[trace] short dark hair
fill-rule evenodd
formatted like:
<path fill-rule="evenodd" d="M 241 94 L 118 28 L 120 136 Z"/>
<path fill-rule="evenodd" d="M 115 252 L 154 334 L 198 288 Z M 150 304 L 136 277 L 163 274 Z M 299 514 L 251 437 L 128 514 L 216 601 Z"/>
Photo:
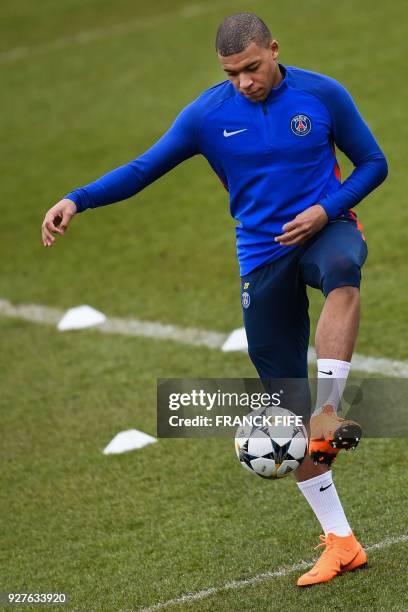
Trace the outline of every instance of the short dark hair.
<path fill-rule="evenodd" d="M 245 49 L 253 42 L 262 47 L 268 47 L 272 39 L 269 29 L 262 19 L 256 15 L 251 13 L 238 13 L 225 18 L 218 28 L 215 46 L 218 53 L 222 56 L 227 56 L 242 52 Z"/>

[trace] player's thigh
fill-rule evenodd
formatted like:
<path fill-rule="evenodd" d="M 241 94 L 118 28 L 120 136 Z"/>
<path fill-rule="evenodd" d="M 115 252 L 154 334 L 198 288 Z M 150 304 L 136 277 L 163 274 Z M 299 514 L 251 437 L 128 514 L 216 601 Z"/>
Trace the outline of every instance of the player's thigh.
<path fill-rule="evenodd" d="M 306 284 L 312 287 L 321 289 L 325 296 L 335 288 L 346 286 L 360 287 L 361 279 L 361 269 L 367 257 L 367 246 L 362 234 L 353 220 L 340 220 L 330 223 L 304 246 L 304 250 L 299 262 L 302 276 Z"/>
<path fill-rule="evenodd" d="M 305 286 L 298 269 L 298 252 L 297 249 L 286 256 L 258 269 L 241 279 L 241 296 L 244 323 L 247 335 L 249 355 L 261 378 L 286 378 L 307 377 L 307 354 L 309 335 L 308 301 Z"/>

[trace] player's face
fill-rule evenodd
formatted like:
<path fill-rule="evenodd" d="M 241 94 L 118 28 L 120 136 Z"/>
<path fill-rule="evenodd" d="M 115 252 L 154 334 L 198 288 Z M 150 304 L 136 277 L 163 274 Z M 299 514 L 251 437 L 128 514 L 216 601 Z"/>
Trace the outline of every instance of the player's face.
<path fill-rule="evenodd" d="M 240 93 L 253 102 L 258 102 L 264 100 L 272 89 L 280 82 L 282 77 L 277 63 L 278 55 L 278 45 L 277 41 L 273 40 L 268 48 L 260 47 L 253 42 L 242 52 L 228 56 L 222 56 L 218 54 L 221 65 L 229 79 Z"/>

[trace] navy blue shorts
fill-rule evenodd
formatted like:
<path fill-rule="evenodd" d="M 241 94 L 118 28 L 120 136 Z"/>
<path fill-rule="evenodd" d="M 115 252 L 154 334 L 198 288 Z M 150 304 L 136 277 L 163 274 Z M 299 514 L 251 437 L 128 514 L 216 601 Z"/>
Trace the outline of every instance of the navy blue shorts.
<path fill-rule="evenodd" d="M 248 340 L 248 349 L 249 355 L 256 368 L 260 378 L 308 378 L 307 357 L 310 329 L 308 310 L 307 286 L 320 289 L 326 297 L 333 289 L 343 286 L 360 287 L 361 269 L 367 256 L 367 247 L 364 239 L 354 220 L 341 219 L 330 223 L 303 245 L 290 251 L 287 255 L 255 270 L 241 278 L 241 295 L 244 323 Z"/>

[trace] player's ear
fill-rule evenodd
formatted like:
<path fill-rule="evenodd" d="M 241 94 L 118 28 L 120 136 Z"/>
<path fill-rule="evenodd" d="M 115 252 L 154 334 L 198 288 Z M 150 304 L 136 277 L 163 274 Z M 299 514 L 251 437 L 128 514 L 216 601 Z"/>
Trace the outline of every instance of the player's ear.
<path fill-rule="evenodd" d="M 271 50 L 273 60 L 277 60 L 278 59 L 279 51 L 279 46 L 278 42 L 274 39 L 270 42 L 269 47 L 270 51 Z"/>

